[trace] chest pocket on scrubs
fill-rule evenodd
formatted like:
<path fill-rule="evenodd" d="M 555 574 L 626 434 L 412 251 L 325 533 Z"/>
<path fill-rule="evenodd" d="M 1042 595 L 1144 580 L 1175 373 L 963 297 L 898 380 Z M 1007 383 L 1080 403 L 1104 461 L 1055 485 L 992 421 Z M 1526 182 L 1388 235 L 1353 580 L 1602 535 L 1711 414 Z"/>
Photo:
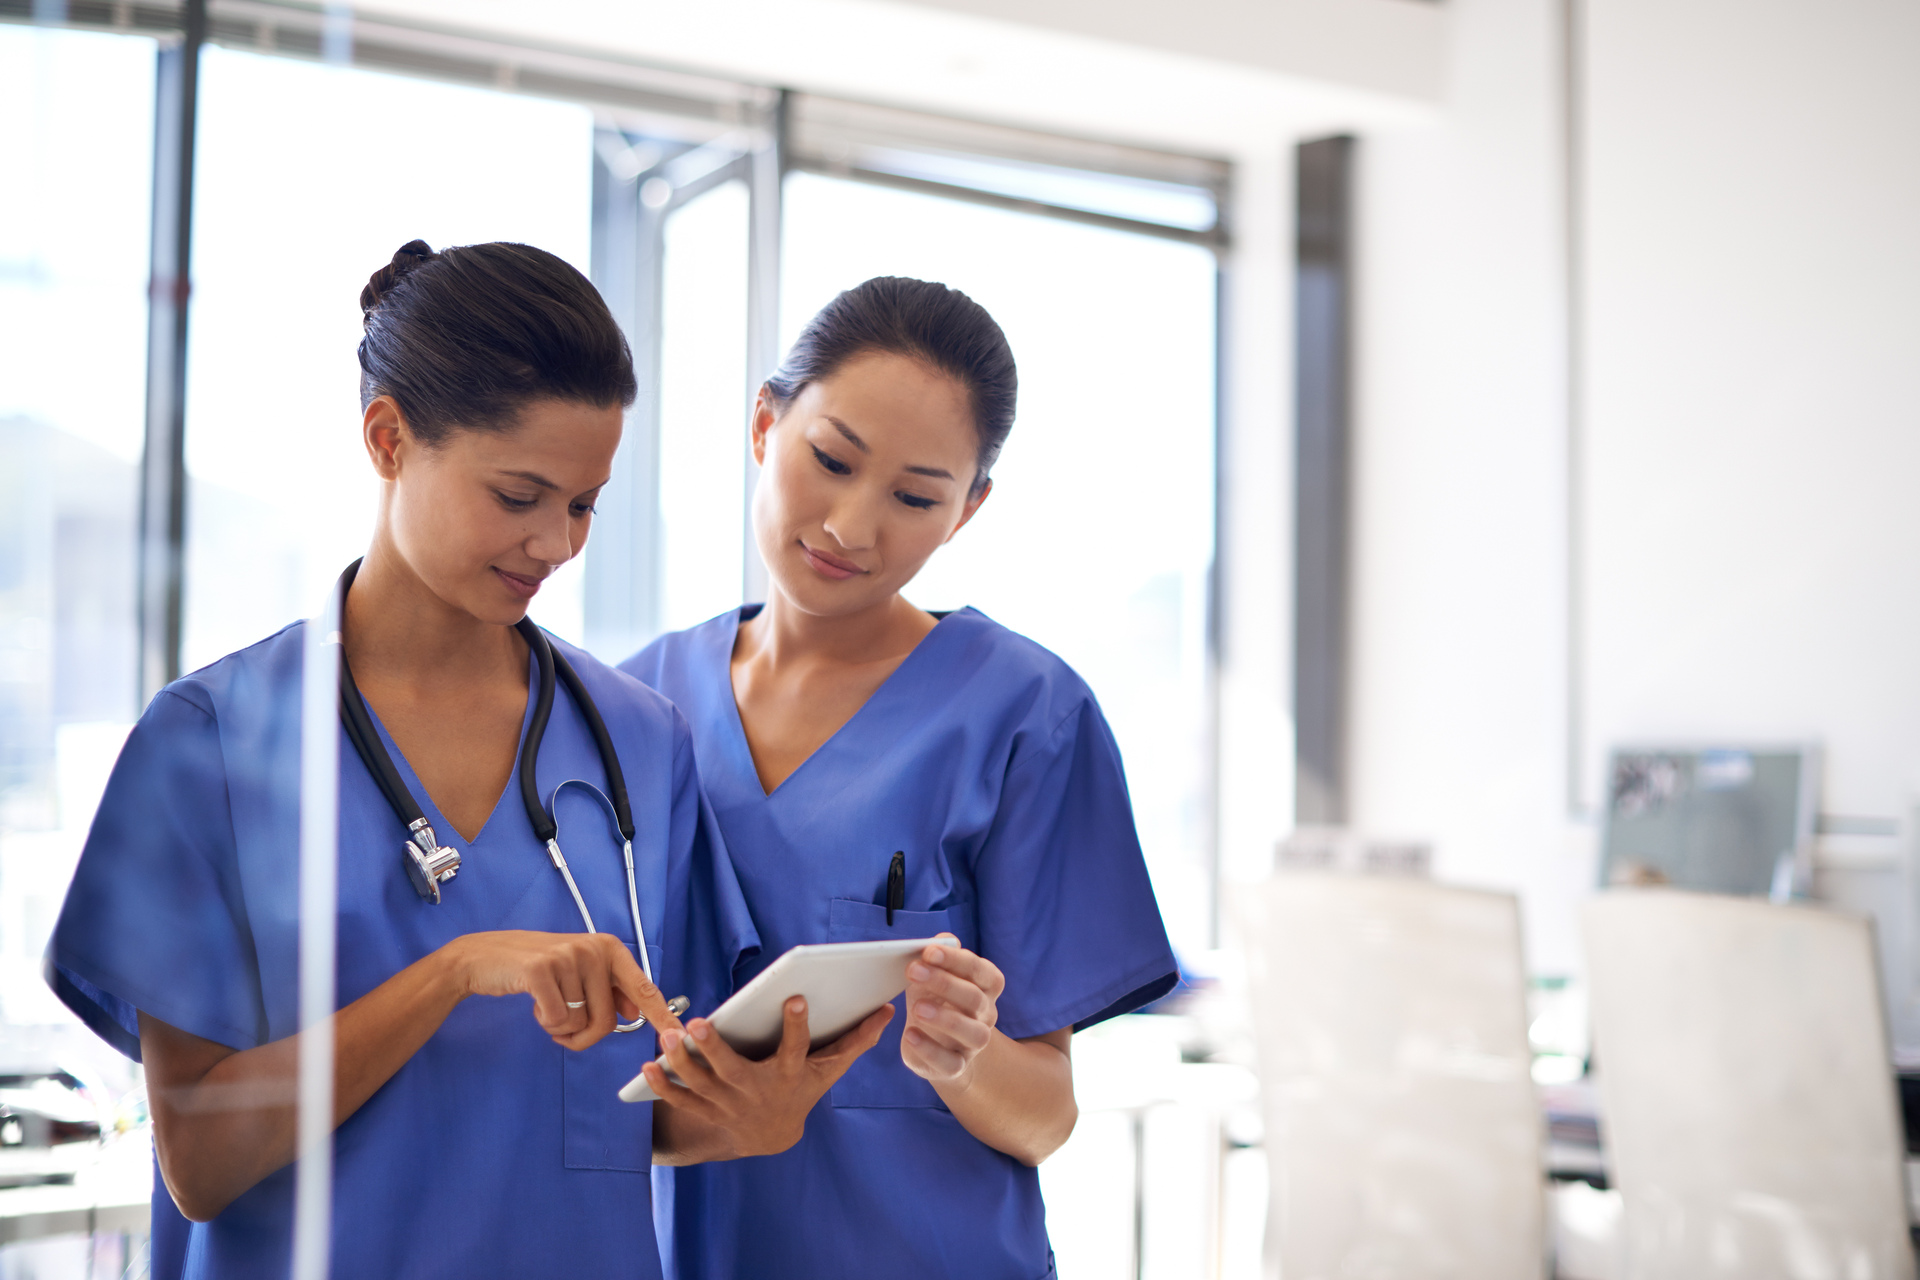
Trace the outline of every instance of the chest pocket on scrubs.
<path fill-rule="evenodd" d="M 945 1108 L 931 1085 L 907 1068 L 901 1057 L 901 1037 L 904 1026 L 904 996 L 894 1000 L 895 1014 L 875 1046 L 861 1056 L 828 1093 L 833 1106 L 847 1108 Z M 829 903 L 829 942 L 846 942 L 929 937 L 951 929 L 948 911 L 894 911 L 893 925 L 888 925 L 886 907 L 870 902 L 836 899 Z"/>
<path fill-rule="evenodd" d="M 628 1034 L 611 1033 L 583 1052 L 555 1046 L 562 1057 L 564 1167 L 571 1169 L 649 1172 L 651 1168 L 651 1104 L 622 1103 L 616 1095 L 657 1053 L 655 1030 L 650 1025 Z M 655 975 L 661 973 L 662 948 L 649 944 L 648 954 Z"/>

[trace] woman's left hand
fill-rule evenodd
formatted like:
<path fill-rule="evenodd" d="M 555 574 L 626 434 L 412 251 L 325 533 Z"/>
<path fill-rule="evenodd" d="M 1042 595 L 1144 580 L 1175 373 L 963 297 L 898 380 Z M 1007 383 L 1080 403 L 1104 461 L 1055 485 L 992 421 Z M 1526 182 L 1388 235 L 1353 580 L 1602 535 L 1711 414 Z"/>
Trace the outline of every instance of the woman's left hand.
<path fill-rule="evenodd" d="M 907 1016 L 900 1049 L 907 1067 L 936 1086 L 966 1087 L 971 1079 L 975 1060 L 992 1041 L 997 1020 L 997 998 L 1005 989 L 1005 977 L 993 963 L 963 948 L 931 945 L 909 965 L 905 1005 Z"/>

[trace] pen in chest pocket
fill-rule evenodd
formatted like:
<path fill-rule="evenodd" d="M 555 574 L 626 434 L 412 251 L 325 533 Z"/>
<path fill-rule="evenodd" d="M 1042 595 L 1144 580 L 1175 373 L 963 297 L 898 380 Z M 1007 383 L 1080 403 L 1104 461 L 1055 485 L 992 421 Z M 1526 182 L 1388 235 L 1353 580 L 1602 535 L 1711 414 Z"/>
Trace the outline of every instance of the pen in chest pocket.
<path fill-rule="evenodd" d="M 886 921 L 889 928 L 893 925 L 895 912 L 904 908 L 905 894 L 905 858 L 904 851 L 896 851 L 893 855 L 888 871 L 886 891 Z"/>

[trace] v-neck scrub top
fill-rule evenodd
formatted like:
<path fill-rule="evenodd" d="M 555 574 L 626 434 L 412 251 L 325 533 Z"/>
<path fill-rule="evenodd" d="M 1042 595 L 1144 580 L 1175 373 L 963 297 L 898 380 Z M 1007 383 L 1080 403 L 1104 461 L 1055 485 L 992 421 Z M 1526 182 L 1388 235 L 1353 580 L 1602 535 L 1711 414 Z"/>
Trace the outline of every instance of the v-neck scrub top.
<path fill-rule="evenodd" d="M 997 1028 L 1014 1039 L 1085 1026 L 1141 1006 L 1171 989 L 1178 974 L 1141 854 L 1117 746 L 1089 688 L 1060 658 L 969 608 L 944 616 L 847 724 L 769 795 L 759 782 L 732 691 L 731 658 L 740 621 L 758 613 L 752 606 L 660 639 L 621 666 L 672 699 L 691 722 L 703 779 L 764 949 L 736 975 L 743 982 L 793 945 L 928 936 L 947 930 L 1006 974 Z M 1032 1280 L 1053 1273 L 1037 1171 L 973 1138 L 900 1056 L 904 1018 L 898 1011 L 879 1044 L 860 1058 L 808 1118 L 802 1140 L 785 1153 L 672 1170 L 670 1254 L 682 1280 L 872 1277 Z M 905 908 L 886 918 L 888 871 L 895 851 L 905 853 Z"/>
<path fill-rule="evenodd" d="M 133 730 L 112 773 L 48 952 L 48 977 L 66 1003 L 109 1043 L 138 1058 L 138 1012 L 240 1051 L 296 1033 L 301 623 L 166 687 Z M 561 1276 L 653 1280 L 661 1275 L 650 1202 L 651 1106 L 620 1103 L 615 1094 L 657 1050 L 651 1027 L 569 1052 L 540 1031 L 527 997 L 468 997 L 400 1070 L 335 1131 L 332 1270 L 337 1277 Z M 340 739 L 337 996 L 342 1007 L 458 936 L 486 930 L 581 931 L 582 919 L 525 814 L 516 772 L 479 835 L 470 843 L 450 826 L 382 726 L 380 736 L 439 839 L 462 854 L 439 906 L 420 898 L 402 866 L 402 825 L 342 732 Z M 661 989 L 708 1008 L 728 992 L 732 967 L 758 943 L 700 789 L 687 725 L 664 698 L 557 640 L 607 721 L 631 796 L 638 895 L 654 972 Z M 289 1272 L 293 1168 L 269 1175 L 209 1223 L 188 1225 L 155 1179 L 155 1277 L 260 1278 Z M 578 786 L 558 793 L 559 840 L 598 928 L 634 946 L 619 833 L 608 813 Z M 542 800 L 571 778 L 606 790 L 604 768 L 579 709 L 561 688 L 536 761 Z"/>

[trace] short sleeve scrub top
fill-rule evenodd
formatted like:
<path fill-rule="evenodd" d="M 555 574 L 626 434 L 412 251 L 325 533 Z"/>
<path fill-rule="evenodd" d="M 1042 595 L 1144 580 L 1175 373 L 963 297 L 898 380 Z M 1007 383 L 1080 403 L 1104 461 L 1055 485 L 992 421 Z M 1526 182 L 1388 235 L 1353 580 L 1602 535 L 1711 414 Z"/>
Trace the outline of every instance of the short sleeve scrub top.
<path fill-rule="evenodd" d="M 731 658 L 739 623 L 759 610 L 751 606 L 659 640 L 621 666 L 672 699 L 691 722 L 703 778 L 764 949 L 737 973 L 741 983 L 793 945 L 928 936 L 947 930 L 1005 972 L 997 1028 L 1014 1039 L 1089 1025 L 1143 1005 L 1172 989 L 1178 973 L 1143 862 L 1116 743 L 1088 687 L 1060 658 L 969 608 L 944 616 L 858 713 L 769 795 L 760 785 L 731 689 Z M 658 1172 L 658 1213 L 674 1265 L 685 1280 L 854 1276 L 1028 1280 L 1053 1274 L 1037 1171 L 973 1138 L 901 1058 L 898 1012 L 878 1045 L 859 1059 L 808 1118 L 803 1139 L 786 1153 Z M 889 869 L 896 851 L 905 853 L 905 910 L 886 911 Z"/>
<path fill-rule="evenodd" d="M 283 1038 L 297 1031 L 298 805 L 302 623 L 167 686 L 129 736 L 103 798 L 48 952 L 48 976 L 61 998 L 94 1030 L 131 1057 L 139 1057 L 138 1012 L 240 1051 Z M 569 1052 L 539 1030 L 526 997 L 464 1000 L 427 1043 L 335 1132 L 332 1271 L 338 1277 L 661 1276 L 650 1205 L 651 1106 L 620 1103 L 615 1094 L 657 1050 L 651 1026 Z M 581 916 L 526 816 L 516 775 L 477 837 L 469 843 L 441 815 L 384 728 L 380 737 L 441 841 L 460 851 L 462 866 L 435 906 L 418 895 L 401 862 L 402 827 L 370 773 L 341 735 L 336 994 L 342 1007 L 461 934 L 492 930 L 579 931 Z M 631 797 L 638 896 L 655 976 L 666 994 L 687 993 L 699 1008 L 726 994 L 731 969 L 758 944 L 699 785 L 687 725 L 664 698 L 557 640 L 608 723 Z M 155 1177 L 153 1257 L 156 1278 L 274 1277 L 289 1273 L 294 1169 L 274 1172 L 207 1224 L 187 1224 Z M 560 840 L 597 925 L 634 947 L 620 834 L 611 817 L 583 787 L 558 793 Z M 542 801 L 571 778 L 607 789 L 601 759 L 578 708 L 562 687 L 535 764 Z"/>

